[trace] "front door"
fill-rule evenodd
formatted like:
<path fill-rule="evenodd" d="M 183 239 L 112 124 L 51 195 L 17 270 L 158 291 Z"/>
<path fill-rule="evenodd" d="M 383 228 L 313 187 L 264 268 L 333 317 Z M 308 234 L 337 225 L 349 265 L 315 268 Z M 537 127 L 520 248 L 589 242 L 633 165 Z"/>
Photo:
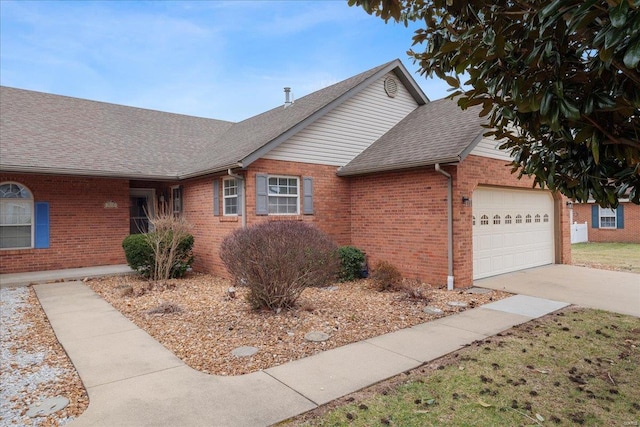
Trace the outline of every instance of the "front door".
<path fill-rule="evenodd" d="M 138 234 L 148 232 L 150 228 L 149 215 L 153 215 L 154 189 L 130 189 L 130 234 Z"/>

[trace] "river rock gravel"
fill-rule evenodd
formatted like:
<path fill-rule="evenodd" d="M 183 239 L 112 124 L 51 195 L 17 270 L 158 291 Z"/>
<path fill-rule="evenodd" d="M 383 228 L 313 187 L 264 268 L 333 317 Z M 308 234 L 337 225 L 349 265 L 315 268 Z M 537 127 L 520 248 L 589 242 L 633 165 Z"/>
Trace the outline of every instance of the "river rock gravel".
<path fill-rule="evenodd" d="M 89 404 L 87 394 L 75 369 L 54 334 L 32 288 L 28 287 L 0 289 L 0 416 L 0 426 L 56 426 L 65 425 L 83 412 Z M 47 398 L 66 397 L 71 402 L 63 409 L 47 416 L 30 417 L 26 415 L 31 405 L 36 405 Z"/>

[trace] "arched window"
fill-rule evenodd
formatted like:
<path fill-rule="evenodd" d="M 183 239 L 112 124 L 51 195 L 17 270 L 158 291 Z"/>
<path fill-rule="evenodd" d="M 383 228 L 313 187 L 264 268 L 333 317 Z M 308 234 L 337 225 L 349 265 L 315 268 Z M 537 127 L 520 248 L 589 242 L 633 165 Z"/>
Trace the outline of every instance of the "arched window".
<path fill-rule="evenodd" d="M 510 224 L 512 223 L 512 219 L 511 215 L 507 214 L 505 217 L 505 224 Z"/>
<path fill-rule="evenodd" d="M 33 245 L 33 222 L 34 202 L 32 194 L 26 187 L 18 183 L 12 182 L 5 182 L 0 185 L 0 248 L 4 249 L 17 248 L 31 248 Z"/>
<path fill-rule="evenodd" d="M 549 221 L 549 216 L 548 214 L 544 214 L 543 221 L 544 223 L 548 223 Z"/>
<path fill-rule="evenodd" d="M 475 226 L 476 224 L 476 220 L 475 216 L 472 216 L 472 225 Z"/>
<path fill-rule="evenodd" d="M 532 218 L 530 214 L 527 214 L 525 217 L 525 223 L 530 223 L 532 222 Z"/>
<path fill-rule="evenodd" d="M 489 223 L 489 219 L 487 215 L 482 215 L 480 219 L 480 225 L 488 225 Z"/>
<path fill-rule="evenodd" d="M 501 219 L 500 215 L 494 215 L 493 220 L 493 224 L 495 225 L 499 225 L 501 223 Z"/>
<path fill-rule="evenodd" d="M 519 213 L 518 215 L 517 213 L 515 221 L 517 225 L 522 223 L 522 217 Z"/>
<path fill-rule="evenodd" d="M 540 215 L 538 214 L 536 214 L 534 218 L 534 222 L 536 223 L 540 223 L 541 219 Z"/>

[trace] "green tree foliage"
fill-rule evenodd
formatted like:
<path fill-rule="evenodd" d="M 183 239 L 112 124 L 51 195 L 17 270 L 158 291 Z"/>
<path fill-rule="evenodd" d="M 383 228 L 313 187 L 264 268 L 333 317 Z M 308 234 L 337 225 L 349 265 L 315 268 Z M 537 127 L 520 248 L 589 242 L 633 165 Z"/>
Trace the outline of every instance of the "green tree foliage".
<path fill-rule="evenodd" d="M 421 74 L 444 78 L 454 91 L 451 95 L 463 109 L 482 104 L 481 116 L 488 116 L 488 134 L 504 140 L 499 148 L 511 151 L 514 159 L 513 172 L 533 176 L 538 185 L 559 191 L 571 199 L 584 202 L 591 196 L 602 206 L 617 206 L 619 198 L 628 198 L 637 205 L 640 200 L 640 0 L 349 0 L 349 4 L 362 6 L 368 13 L 407 24 L 411 21 L 421 22 L 425 25 L 413 35 L 414 50 L 408 52 L 419 63 Z M 464 75 L 469 77 L 463 85 L 459 77 Z"/>

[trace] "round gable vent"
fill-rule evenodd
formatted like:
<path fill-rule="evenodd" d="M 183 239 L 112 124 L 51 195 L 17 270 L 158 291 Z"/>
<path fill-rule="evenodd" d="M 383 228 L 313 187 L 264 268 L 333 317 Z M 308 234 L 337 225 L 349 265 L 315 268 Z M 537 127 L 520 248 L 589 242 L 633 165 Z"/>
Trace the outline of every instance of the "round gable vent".
<path fill-rule="evenodd" d="M 387 95 L 392 98 L 396 96 L 398 89 L 398 85 L 397 81 L 393 78 L 391 77 L 387 77 L 384 81 L 384 89 Z"/>

